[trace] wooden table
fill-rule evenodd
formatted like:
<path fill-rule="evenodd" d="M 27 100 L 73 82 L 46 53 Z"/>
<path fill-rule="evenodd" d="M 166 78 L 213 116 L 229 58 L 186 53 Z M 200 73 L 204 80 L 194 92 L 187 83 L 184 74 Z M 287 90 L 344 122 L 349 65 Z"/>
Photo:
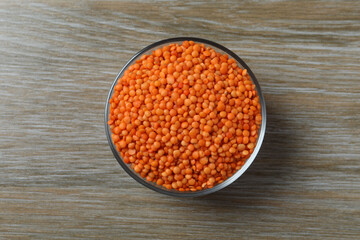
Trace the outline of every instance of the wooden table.
<path fill-rule="evenodd" d="M 0 2 L 0 111 L 0 239 L 290 239 L 360 239 L 360 1 L 354 1 L 208 1 L 68 1 L 5 1 Z M 256 160 L 244 175 L 229 187 L 210 196 L 192 199 L 179 199 L 162 195 L 144 187 L 128 176 L 115 160 L 109 148 L 104 132 L 103 117 L 105 100 L 109 89 L 119 70 L 135 52 L 158 40 L 178 36 L 200 37 L 215 41 L 231 49 L 246 61 L 256 75 L 262 87 L 267 104 L 268 126 L 264 144 Z"/>

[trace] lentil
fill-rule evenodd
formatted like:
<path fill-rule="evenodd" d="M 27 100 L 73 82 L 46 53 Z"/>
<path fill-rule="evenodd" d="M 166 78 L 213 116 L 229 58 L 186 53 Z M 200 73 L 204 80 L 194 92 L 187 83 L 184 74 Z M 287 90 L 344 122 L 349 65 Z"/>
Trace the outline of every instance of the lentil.
<path fill-rule="evenodd" d="M 259 97 L 246 69 L 242 69 L 237 65 L 235 60 L 210 48 L 192 41 L 185 41 L 180 44 L 173 44 L 157 49 L 148 55 L 144 55 L 128 68 L 117 82 L 110 103 L 108 124 L 112 133 L 112 141 L 123 158 L 124 162 L 130 164 L 131 168 L 142 177 L 168 189 L 175 189 L 179 191 L 196 191 L 212 187 L 217 184 L 222 182 L 232 175 L 244 164 L 254 150 L 261 122 L 261 108 Z"/>

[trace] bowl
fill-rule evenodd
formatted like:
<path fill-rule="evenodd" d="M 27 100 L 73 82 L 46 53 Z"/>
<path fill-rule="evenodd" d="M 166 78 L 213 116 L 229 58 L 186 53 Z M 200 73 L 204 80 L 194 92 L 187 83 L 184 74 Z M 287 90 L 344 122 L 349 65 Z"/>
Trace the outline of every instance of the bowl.
<path fill-rule="evenodd" d="M 144 48 L 133 56 L 120 71 L 116 77 L 111 87 L 106 100 L 105 113 L 105 131 L 110 148 L 114 156 L 118 162 L 127 173 L 138 182 L 147 187 L 157 192 L 171 196 L 182 197 L 194 197 L 203 196 L 220 190 L 231 184 L 241 176 L 248 168 L 251 165 L 258 153 L 262 144 L 264 138 L 266 125 L 266 112 L 265 101 L 261 91 L 260 86 L 254 74 L 242 59 L 234 53 L 225 47 L 217 43 L 204 39 L 192 37 L 180 37 L 176 38 L 170 38 L 156 42 Z M 227 54 L 231 57 L 236 60 L 237 64 L 248 71 L 249 76 L 254 84 L 260 100 L 262 121 L 259 131 L 256 146 L 253 152 L 242 167 L 231 176 L 224 181 L 210 188 L 196 191 L 188 191 L 182 192 L 173 189 L 169 190 L 162 186 L 158 185 L 143 178 L 130 167 L 130 164 L 126 164 L 123 160 L 120 153 L 117 150 L 112 140 L 110 127 L 107 123 L 109 119 L 109 101 L 111 98 L 115 87 L 119 78 L 121 78 L 125 70 L 144 54 L 151 54 L 153 50 L 172 43 L 180 43 L 187 40 L 188 41 L 193 41 L 197 43 L 202 43 L 213 48 L 214 50 L 223 54 Z"/>

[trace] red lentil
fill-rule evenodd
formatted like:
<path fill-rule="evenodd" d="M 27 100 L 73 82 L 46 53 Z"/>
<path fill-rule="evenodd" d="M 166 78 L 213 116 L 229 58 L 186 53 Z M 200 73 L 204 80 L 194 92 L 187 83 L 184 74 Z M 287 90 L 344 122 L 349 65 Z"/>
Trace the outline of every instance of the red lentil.
<path fill-rule="evenodd" d="M 168 189 L 175 189 L 179 191 L 196 191 L 212 187 L 225 180 L 236 172 L 246 161 L 255 148 L 259 128 L 262 120 L 260 101 L 255 88 L 246 69 L 242 69 L 237 65 L 235 60 L 210 48 L 192 41 L 185 41 L 181 44 L 171 44 L 155 50 L 152 54 L 143 56 L 127 69 L 117 83 L 110 101 L 110 111 L 108 124 L 112 132 L 112 140 L 123 159 L 127 163 L 142 177 Z"/>

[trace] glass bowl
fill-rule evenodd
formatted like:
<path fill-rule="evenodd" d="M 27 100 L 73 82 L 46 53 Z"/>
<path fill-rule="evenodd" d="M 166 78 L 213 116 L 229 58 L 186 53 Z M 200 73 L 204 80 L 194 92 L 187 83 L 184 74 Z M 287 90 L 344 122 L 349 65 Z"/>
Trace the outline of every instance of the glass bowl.
<path fill-rule="evenodd" d="M 248 168 L 254 160 L 260 149 L 264 138 L 266 125 L 266 110 L 264 98 L 261 91 L 260 86 L 254 74 L 241 58 L 225 47 L 217 43 L 205 39 L 190 37 L 180 37 L 176 38 L 172 38 L 159 41 L 152 44 L 146 47 L 134 55 L 125 65 L 116 77 L 111 87 L 107 97 L 105 109 L 105 130 L 109 145 L 116 159 L 122 167 L 130 176 L 143 185 L 153 190 L 166 195 L 181 197 L 194 197 L 203 196 L 220 190 L 231 184 L 241 176 Z M 109 119 L 109 101 L 111 98 L 115 87 L 119 78 L 121 78 L 125 70 L 144 54 L 151 54 L 153 50 L 172 43 L 180 43 L 187 40 L 188 41 L 193 41 L 197 43 L 202 43 L 213 48 L 217 52 L 228 55 L 237 61 L 237 64 L 247 71 L 252 81 L 255 85 L 260 100 L 261 108 L 262 122 L 259 131 L 256 146 L 253 152 L 242 167 L 226 180 L 210 188 L 204 190 L 183 192 L 179 191 L 173 189 L 169 190 L 162 186 L 158 185 L 143 178 L 130 167 L 130 164 L 126 164 L 123 160 L 120 154 L 113 143 L 111 136 L 111 131 L 109 126 L 107 123 Z"/>

